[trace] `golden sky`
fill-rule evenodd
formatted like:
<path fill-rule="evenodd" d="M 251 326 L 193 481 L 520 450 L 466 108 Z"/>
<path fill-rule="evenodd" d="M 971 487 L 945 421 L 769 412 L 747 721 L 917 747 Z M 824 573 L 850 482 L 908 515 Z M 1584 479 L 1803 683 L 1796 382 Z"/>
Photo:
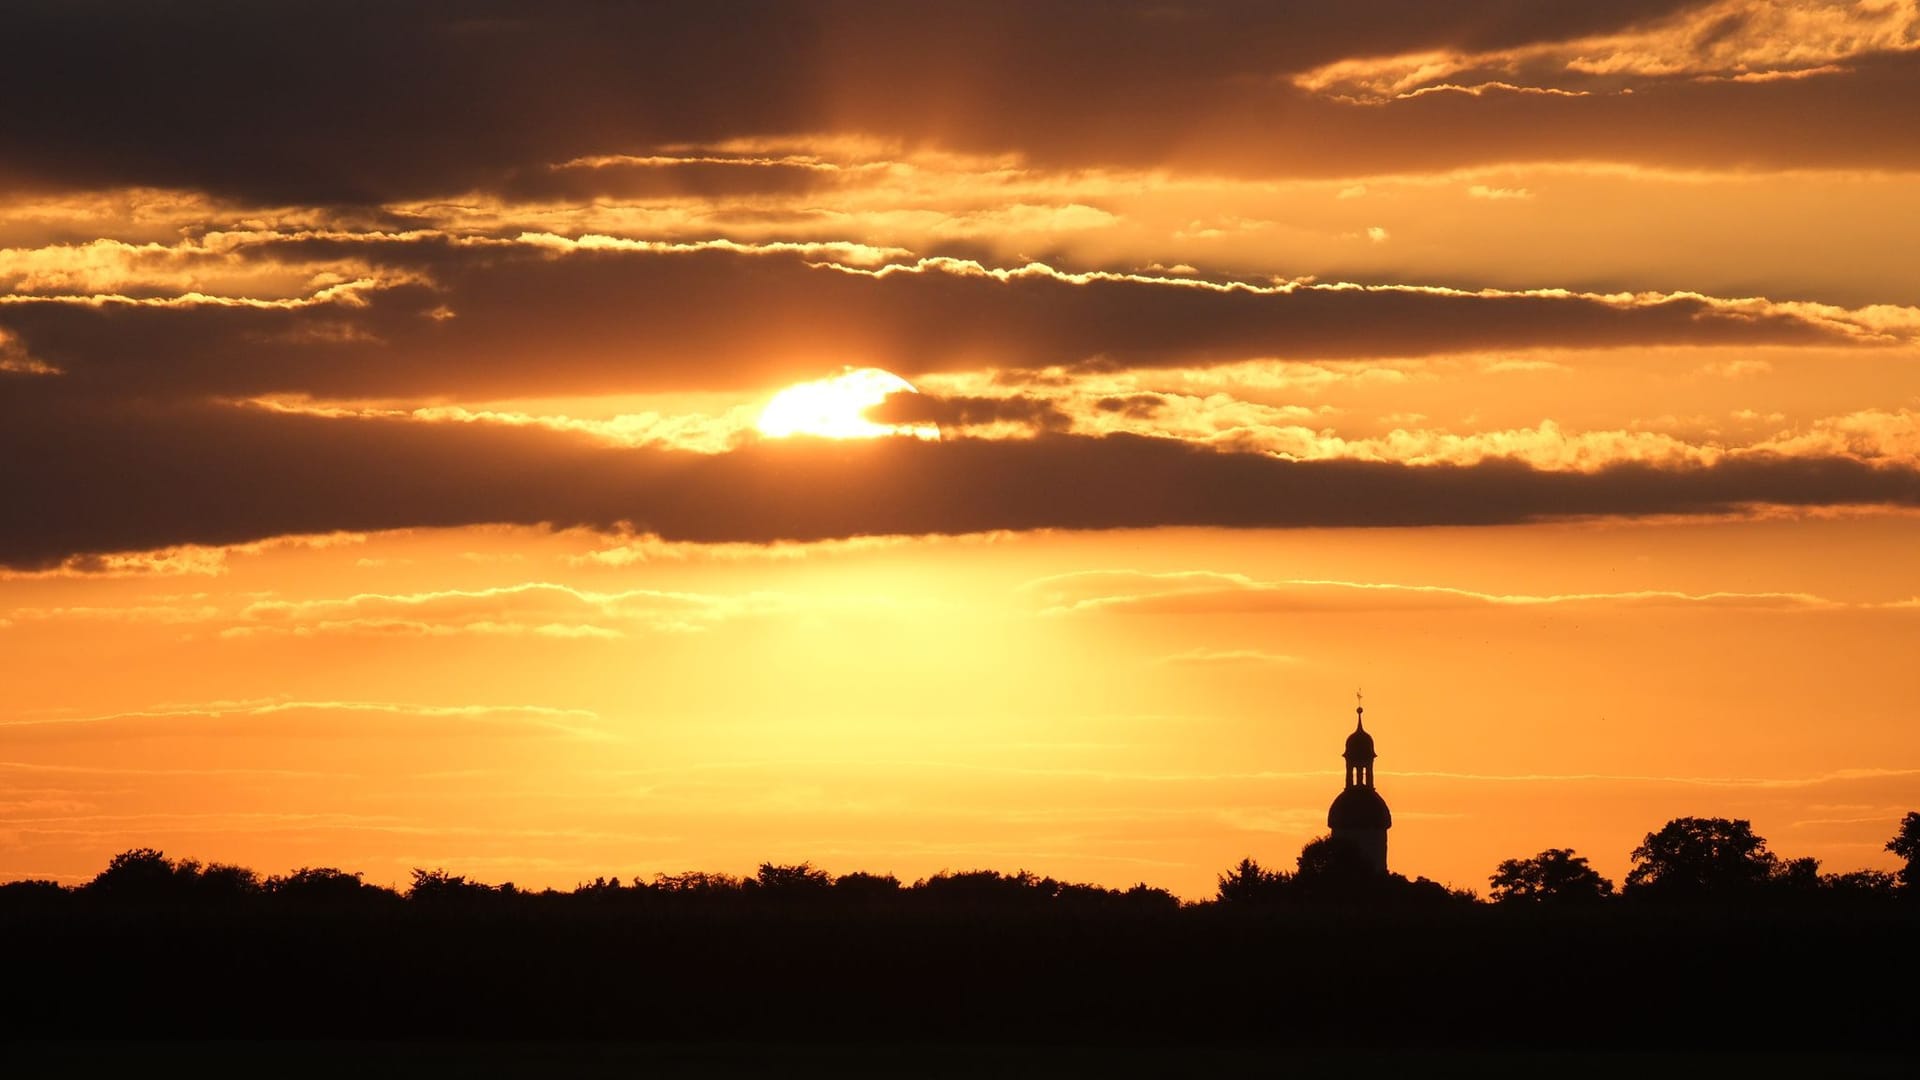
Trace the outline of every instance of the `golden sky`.
<path fill-rule="evenodd" d="M 1640 837 L 1675 815 L 1747 817 L 1783 856 L 1817 855 L 1829 871 L 1893 865 L 1881 846 L 1920 797 L 1913 671 L 1920 621 L 1920 3 L 1639 0 L 1608 3 L 767 3 L 342 5 L 321 9 L 28 4 L 7 19 L 28 48 L 0 73 L 0 807 L 0 876 L 81 880 L 133 845 L 269 871 L 333 864 L 391 883 L 419 865 L 527 885 L 808 859 L 834 872 L 1018 869 L 1199 897 L 1242 855 L 1283 866 L 1324 827 L 1357 686 L 1365 690 L 1397 871 L 1480 889 L 1498 860 L 1571 845 L 1617 879 Z"/>

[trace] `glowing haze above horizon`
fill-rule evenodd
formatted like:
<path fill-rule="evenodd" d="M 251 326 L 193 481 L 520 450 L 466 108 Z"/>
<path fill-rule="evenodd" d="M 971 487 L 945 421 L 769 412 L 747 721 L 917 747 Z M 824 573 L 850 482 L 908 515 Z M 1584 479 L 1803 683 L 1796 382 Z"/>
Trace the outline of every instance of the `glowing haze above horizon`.
<path fill-rule="evenodd" d="M 1324 826 L 1362 688 L 1397 871 L 1481 890 L 1498 860 L 1571 846 L 1617 880 L 1642 836 L 1676 815 L 1746 817 L 1782 856 L 1816 855 L 1828 872 L 1894 865 L 1881 847 L 1920 796 L 1913 668 L 1920 610 L 1920 16 L 1915 3 L 1640 0 L 1604 5 L 1064 2 L 1044 4 L 337 5 L 319 8 L 21 4 L 6 16 L 23 50 L 0 82 L 0 634 L 0 877 L 83 881 L 131 846 L 270 871 L 336 865 L 388 884 L 426 867 L 528 886 L 807 860 L 834 873 L 999 869 L 1202 896 L 1243 855 L 1283 868 Z"/>

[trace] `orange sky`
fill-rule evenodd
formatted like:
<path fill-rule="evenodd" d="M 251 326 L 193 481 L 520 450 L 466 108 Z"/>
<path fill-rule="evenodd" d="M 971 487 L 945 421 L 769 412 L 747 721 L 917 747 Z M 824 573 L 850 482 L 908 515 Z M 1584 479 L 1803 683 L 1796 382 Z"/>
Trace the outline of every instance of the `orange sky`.
<path fill-rule="evenodd" d="M 901 12 L 855 4 L 339 8 L 340 34 L 270 9 L 213 17 L 32 4 L 17 19 L 41 46 L 0 75 L 18 122 L 0 127 L 0 864 L 0 876 L 81 880 L 133 845 L 271 871 L 334 864 L 392 883 L 422 865 L 527 885 L 809 859 L 835 872 L 1013 868 L 1200 897 L 1243 854 L 1284 866 L 1324 825 L 1357 686 L 1365 689 L 1397 870 L 1479 889 L 1499 859 L 1570 845 L 1617 879 L 1640 836 L 1679 814 L 1749 817 L 1782 856 L 1817 855 L 1829 871 L 1894 865 L 1881 847 L 1920 796 L 1910 659 L 1920 641 L 1920 542 L 1919 10 L 1913 2 L 1638 1 L 1594 8 L 1380 4 L 950 4 Z M 778 391 L 851 368 L 893 371 L 920 390 L 846 415 L 941 438 L 769 438 L 757 420 Z M 228 65 L 183 67 L 216 23 Z"/>

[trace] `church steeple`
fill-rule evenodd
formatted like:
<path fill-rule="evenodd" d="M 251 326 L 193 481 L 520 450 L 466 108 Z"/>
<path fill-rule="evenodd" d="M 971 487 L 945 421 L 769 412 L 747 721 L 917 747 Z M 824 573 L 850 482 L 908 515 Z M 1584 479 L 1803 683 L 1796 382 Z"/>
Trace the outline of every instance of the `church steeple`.
<path fill-rule="evenodd" d="M 1356 729 L 1347 739 L 1343 756 L 1346 762 L 1346 787 L 1373 787 L 1373 763 L 1376 757 L 1372 735 L 1364 729 L 1364 707 L 1356 706 Z"/>
<path fill-rule="evenodd" d="M 1377 874 L 1387 874 L 1387 830 L 1392 826 L 1390 810 L 1374 787 L 1374 763 L 1377 756 L 1372 735 L 1364 728 L 1364 707 L 1356 704 L 1356 728 L 1346 739 L 1343 756 L 1345 761 L 1345 787 L 1329 808 L 1328 823 L 1334 841 L 1348 846 Z"/>

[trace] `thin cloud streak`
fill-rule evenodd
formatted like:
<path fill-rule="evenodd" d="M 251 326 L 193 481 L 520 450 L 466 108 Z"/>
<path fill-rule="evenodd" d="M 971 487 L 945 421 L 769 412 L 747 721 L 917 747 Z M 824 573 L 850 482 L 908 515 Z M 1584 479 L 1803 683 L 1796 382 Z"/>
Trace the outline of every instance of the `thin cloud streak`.
<path fill-rule="evenodd" d="M 1343 606 L 1340 600 L 1315 601 L 1314 593 L 1344 596 L 1361 603 L 1394 606 L 1403 600 L 1477 603 L 1492 606 L 1521 607 L 1578 604 L 1699 604 L 1813 612 L 1888 606 L 1843 603 L 1808 593 L 1727 591 L 1696 593 L 1668 590 L 1550 594 L 1499 594 L 1441 585 L 1311 579 L 1258 580 L 1241 574 L 1195 571 L 1153 573 L 1122 571 L 1084 571 L 1038 579 L 1022 585 L 1017 591 L 1040 598 L 1042 615 L 1058 616 L 1100 611 L 1150 611 L 1160 613 L 1231 608 L 1314 609 Z"/>
<path fill-rule="evenodd" d="M 449 706 L 373 701 L 318 701 L 259 699 L 248 701 L 227 701 L 82 716 L 48 716 L 0 721 L 0 741 L 11 736 L 108 728 L 122 735 L 197 735 L 205 731 L 187 721 L 268 720 L 305 715 L 373 715 L 427 721 L 472 721 L 480 725 L 524 725 L 574 737 L 604 739 L 609 734 L 597 726 L 599 717 L 591 710 L 524 705 L 473 705 Z M 229 724 L 218 727 L 224 734 L 254 734 L 268 738 L 297 733 L 290 725 L 270 723 L 258 725 Z"/>
<path fill-rule="evenodd" d="M 1055 779 L 1083 779 L 1107 782 L 1134 782 L 1159 785 L 1274 781 L 1325 782 L 1330 772 L 1325 769 L 1292 771 L 1280 770 L 1160 771 L 1007 765 L 934 759 L 770 758 L 677 765 L 671 768 L 614 770 L 606 775 L 655 776 L 700 771 L 750 772 L 832 768 L 852 770 L 954 771 Z M 1920 776 L 1920 767 L 1910 768 L 1848 768 L 1801 776 L 1772 777 L 1595 773 L 1531 773 L 1503 774 L 1397 769 L 1391 774 L 1396 777 L 1477 783 L 1622 783 L 1735 788 L 1791 789 Z"/>

